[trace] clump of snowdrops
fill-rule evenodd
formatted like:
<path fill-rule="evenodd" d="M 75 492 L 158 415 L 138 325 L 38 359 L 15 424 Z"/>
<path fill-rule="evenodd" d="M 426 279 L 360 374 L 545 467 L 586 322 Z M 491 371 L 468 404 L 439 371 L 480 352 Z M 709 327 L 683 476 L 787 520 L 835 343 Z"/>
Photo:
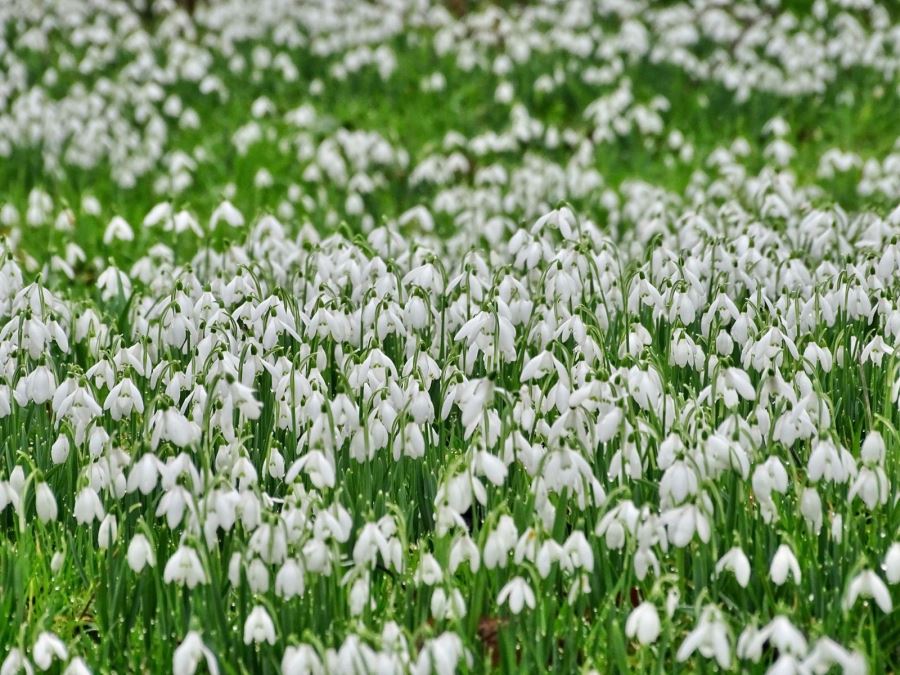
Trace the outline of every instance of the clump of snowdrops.
<path fill-rule="evenodd" d="M 817 1 L 808 16 L 745 4 L 651 10 L 638 3 L 547 3 L 507 12 L 491 5 L 457 18 L 438 3 L 229 3 L 199 8 L 194 18 L 162 2 L 153 24 L 120 2 L 6 8 L 14 36 L 6 49 L 0 146 L 12 187 L 0 199 L 0 520 L 1 672 L 327 673 L 574 672 L 887 672 L 898 667 L 900 639 L 894 606 L 900 575 L 900 157 L 894 137 L 867 156 L 802 136 L 803 98 L 836 89 L 859 68 L 866 110 L 896 96 L 896 20 L 886 8 Z M 426 106 L 427 139 L 337 123 L 327 114 L 329 87 L 411 88 L 425 102 L 469 78 L 492 84 L 493 101 L 466 133 L 445 129 L 446 111 Z M 705 85 L 688 106 L 646 92 L 640 79 L 662 66 Z M 692 119 L 714 126 L 708 94 L 727 101 L 753 129 L 753 141 L 689 129 Z M 547 102 L 557 90 L 579 105 L 567 116 Z M 852 89 L 828 99 L 831 111 L 854 105 Z M 341 98 L 334 112 L 377 123 Z M 616 167 L 611 159 L 637 156 L 647 163 Z M 752 116 L 784 105 L 789 115 Z"/>

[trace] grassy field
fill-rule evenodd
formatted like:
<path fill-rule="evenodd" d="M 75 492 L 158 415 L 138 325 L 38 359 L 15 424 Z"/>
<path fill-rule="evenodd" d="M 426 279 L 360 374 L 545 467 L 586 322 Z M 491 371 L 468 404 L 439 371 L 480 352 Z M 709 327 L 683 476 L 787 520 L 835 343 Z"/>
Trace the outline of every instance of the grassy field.
<path fill-rule="evenodd" d="M 427 0 L 201 1 L 190 14 L 176 2 L 35 0 L 0 4 L 0 603 L 0 673 L 272 673 L 631 672 L 888 673 L 899 669 L 900 475 L 900 12 L 892 3 L 593 0 L 489 3 Z"/>

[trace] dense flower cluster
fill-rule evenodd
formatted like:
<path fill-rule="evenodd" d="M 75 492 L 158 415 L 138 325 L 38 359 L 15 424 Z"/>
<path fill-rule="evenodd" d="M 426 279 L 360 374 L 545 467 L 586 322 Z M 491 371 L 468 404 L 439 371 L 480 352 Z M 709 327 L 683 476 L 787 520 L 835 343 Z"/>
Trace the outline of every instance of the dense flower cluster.
<path fill-rule="evenodd" d="M 803 21 L 772 3 L 690 3 L 655 9 L 637 1 L 547 2 L 513 12 L 490 7 L 459 17 L 433 2 L 233 2 L 199 6 L 194 17 L 169 6 L 153 28 L 126 3 L 60 1 L 0 7 L 14 38 L 0 44 L 0 153 L 13 161 L 38 146 L 37 174 L 76 184 L 82 170 L 109 173 L 107 204 L 87 185 L 74 202 L 47 183 L 29 184 L 0 203 L 0 412 L 1 581 L 14 624 L 2 627 L 2 674 L 56 667 L 71 675 L 100 670 L 318 673 L 447 673 L 488 668 L 621 671 L 657 665 L 782 673 L 864 672 L 895 667 L 900 641 L 893 613 L 900 568 L 900 145 L 876 159 L 833 147 L 822 150 L 807 175 L 796 170 L 790 123 L 780 115 L 762 121 L 759 153 L 741 136 L 700 154 L 689 132 L 667 123 L 672 100 L 640 94 L 626 67 L 639 60 L 722 90 L 737 101 L 822 93 L 857 68 L 896 90 L 899 24 L 876 3 L 816 1 Z M 402 76 L 403 49 L 426 49 L 453 74 L 481 71 L 496 79 L 495 105 L 509 108 L 506 128 L 467 135 L 452 130 L 418 148 L 376 130 L 336 125 L 315 101 L 329 85 L 364 75 L 384 83 Z M 292 108 L 258 96 L 227 140 L 201 141 L 239 80 L 299 87 L 298 48 L 326 67 Z M 614 185 L 597 169 L 597 155 L 624 138 L 636 139 L 664 164 L 694 167 L 681 190 L 633 175 Z M 560 126 L 525 105 L 534 93 L 551 96 L 572 78 L 595 91 L 573 126 Z M 828 198 L 829 181 L 849 179 L 864 208 L 843 207 Z M 448 90 L 441 69 L 415 83 L 422 96 Z M 375 194 L 401 191 L 394 211 L 377 212 Z M 215 193 L 209 209 L 192 207 L 188 194 Z M 217 181 L 226 155 L 244 173 Z M 56 66 L 35 66 L 35 55 L 52 55 Z M 119 209 L 122 190 L 141 205 Z"/>

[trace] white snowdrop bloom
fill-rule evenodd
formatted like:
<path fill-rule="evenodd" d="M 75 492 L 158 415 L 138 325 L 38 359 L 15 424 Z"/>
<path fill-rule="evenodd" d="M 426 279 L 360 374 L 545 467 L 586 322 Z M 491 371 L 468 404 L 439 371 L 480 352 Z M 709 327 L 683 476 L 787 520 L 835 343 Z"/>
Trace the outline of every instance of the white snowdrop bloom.
<path fill-rule="evenodd" d="M 793 579 L 794 583 L 799 584 L 801 580 L 801 573 L 799 563 L 790 547 L 785 544 L 781 544 L 776 551 L 771 562 L 770 569 L 770 579 L 778 586 L 784 585 L 790 575 Z"/>
<path fill-rule="evenodd" d="M 818 534 L 821 530 L 823 522 L 823 513 L 821 499 L 815 488 L 805 488 L 801 496 L 800 505 L 800 510 L 809 528 L 813 533 Z"/>
<path fill-rule="evenodd" d="M 127 559 L 129 567 L 136 573 L 141 573 L 146 566 L 154 567 L 156 562 L 154 553 L 149 541 L 144 534 L 138 533 L 133 536 L 129 544 L 127 551 Z"/>
<path fill-rule="evenodd" d="M 660 506 L 665 508 L 679 505 L 699 493 L 699 479 L 691 464 L 686 461 L 678 460 L 667 467 L 659 483 L 660 499 Z"/>
<path fill-rule="evenodd" d="M 876 573 L 870 570 L 863 570 L 854 577 L 850 582 L 843 600 L 843 607 L 846 611 L 853 607 L 859 597 L 872 598 L 884 614 L 889 614 L 894 610 L 890 592 L 887 586 Z"/>
<path fill-rule="evenodd" d="M 7 654 L 0 666 L 0 675 L 15 675 L 23 671 L 28 675 L 32 675 L 34 671 L 31 663 L 19 648 L 13 647 Z"/>
<path fill-rule="evenodd" d="M 98 495 L 96 491 L 90 487 L 84 487 L 78 494 L 75 499 L 74 510 L 74 515 L 78 523 L 83 525 L 89 524 L 94 520 L 102 520 L 105 516 L 105 511 Z"/>
<path fill-rule="evenodd" d="M 894 542 L 889 548 L 885 556 L 883 566 L 888 583 L 893 585 L 900 583 L 900 543 Z"/>
<path fill-rule="evenodd" d="M 843 538 L 843 518 L 841 514 L 837 513 L 838 514 L 832 514 L 831 531 L 830 530 L 831 537 L 836 543 L 840 544 Z"/>
<path fill-rule="evenodd" d="M 91 675 L 91 671 L 85 662 L 81 657 L 74 657 L 69 662 L 65 669 L 63 671 L 63 675 Z"/>
<path fill-rule="evenodd" d="M 245 574 L 248 586 L 252 592 L 261 594 L 267 592 L 270 584 L 268 567 L 258 558 L 253 558 L 245 568 Z"/>
<path fill-rule="evenodd" d="M 0 419 L 7 417 L 11 414 L 12 410 L 11 405 L 11 400 L 9 387 L 5 385 L 0 385 Z"/>
<path fill-rule="evenodd" d="M 660 621 L 656 607 L 651 602 L 644 602 L 639 605 L 630 613 L 626 622 L 625 630 L 626 636 L 632 639 L 636 638 L 641 644 L 646 645 L 654 643 L 657 639 L 661 631 Z"/>
<path fill-rule="evenodd" d="M 437 560 L 432 554 L 429 553 L 422 556 L 413 579 L 418 584 L 424 584 L 428 586 L 432 586 L 440 582 L 443 577 L 443 572 Z"/>
<path fill-rule="evenodd" d="M 737 651 L 739 658 L 752 660 L 754 662 L 758 662 L 762 656 L 765 645 L 770 644 L 776 648 L 782 653 L 787 653 L 797 657 L 805 655 L 808 650 L 807 642 L 805 636 L 785 616 L 776 616 L 770 623 L 758 630 L 752 626 L 745 629 L 739 637 Z"/>
<path fill-rule="evenodd" d="M 464 534 L 457 537 L 454 541 L 450 550 L 449 563 L 448 568 L 451 574 L 455 574 L 461 564 L 468 562 L 470 570 L 473 574 L 479 570 L 481 556 L 477 546 L 468 535 Z"/>
<path fill-rule="evenodd" d="M 46 671 L 50 668 L 54 660 L 58 660 L 64 663 L 68 658 L 68 650 L 64 642 L 52 632 L 42 631 L 38 636 L 32 649 L 32 655 L 35 665 L 42 670 Z"/>
<path fill-rule="evenodd" d="M 41 522 L 47 523 L 56 520 L 58 513 L 57 502 L 51 489 L 46 482 L 40 482 L 35 489 L 35 501 L 37 514 Z"/>
<path fill-rule="evenodd" d="M 594 570 L 594 556 L 593 551 L 587 539 L 582 531 L 577 530 L 571 533 L 563 545 L 563 553 L 573 568 L 582 569 L 588 571 Z"/>
<path fill-rule="evenodd" d="M 496 526 L 489 534 L 483 549 L 482 555 L 484 564 L 487 569 L 502 568 L 506 567 L 509 553 L 513 550 L 518 538 L 518 533 L 514 521 L 507 515 L 502 515 Z"/>
<path fill-rule="evenodd" d="M 107 549 L 114 543 L 117 538 L 118 532 L 118 525 L 116 517 L 112 514 L 107 514 L 102 520 L 98 529 L 98 547 L 103 550 Z"/>
<path fill-rule="evenodd" d="M 860 457 L 863 463 L 867 465 L 878 465 L 883 463 L 885 455 L 885 444 L 882 435 L 876 431 L 870 431 L 866 436 L 861 448 Z"/>
<path fill-rule="evenodd" d="M 855 476 L 857 472 L 855 462 L 846 450 L 836 448 L 834 444 L 828 441 L 819 440 L 814 443 L 807 466 L 808 478 L 814 482 L 823 479 L 840 483 L 846 482 L 850 476 Z"/>
<path fill-rule="evenodd" d="M 113 266 L 109 266 L 104 269 L 97 279 L 97 286 L 101 293 L 101 297 L 107 302 L 117 297 L 128 298 L 132 293 L 132 282 L 125 273 Z"/>
<path fill-rule="evenodd" d="M 332 462 L 321 451 L 315 450 L 295 461 L 285 476 L 285 482 L 290 483 L 294 481 L 301 471 L 307 474 L 315 487 L 321 490 L 335 485 L 336 476 Z"/>
<path fill-rule="evenodd" d="M 179 646 L 174 649 L 172 671 L 174 675 L 193 675 L 204 661 L 207 669 L 211 675 L 217 675 L 219 671 L 217 661 L 211 650 L 203 643 L 201 635 L 197 631 L 190 630 L 185 636 Z"/>
<path fill-rule="evenodd" d="M 53 444 L 50 448 L 50 456 L 54 464 L 64 464 L 69 457 L 69 437 L 62 433 L 53 443 Z"/>
<path fill-rule="evenodd" d="M 430 608 L 432 616 L 437 619 L 447 620 L 460 619 L 466 615 L 466 604 L 461 592 L 457 589 L 452 589 L 448 594 L 443 588 L 438 587 L 433 592 L 430 604 Z"/>
<path fill-rule="evenodd" d="M 448 675 L 459 670 L 459 664 L 461 660 L 465 660 L 466 666 L 473 662 L 472 657 L 468 654 L 460 637 L 452 632 L 443 632 L 435 638 L 427 640 L 420 650 L 417 658 L 411 667 L 411 672 L 415 675 L 427 675 L 431 673 L 438 673 L 442 675 Z"/>
<path fill-rule="evenodd" d="M 741 548 L 736 546 L 731 549 L 717 561 L 715 569 L 717 574 L 721 574 L 725 570 L 730 570 L 734 574 L 737 581 L 742 588 L 746 588 L 749 582 L 751 571 L 749 560 Z"/>
<path fill-rule="evenodd" d="M 129 242 L 134 240 L 134 233 L 132 228 L 128 222 L 122 217 L 117 215 L 112 218 L 104 230 L 103 239 L 103 243 L 108 246 L 117 241 L 124 241 Z"/>
<path fill-rule="evenodd" d="M 720 668 L 727 669 L 731 667 L 731 649 L 730 636 L 727 626 L 722 620 L 719 610 L 712 606 L 708 606 L 703 609 L 696 627 L 690 632 L 680 645 L 676 655 L 677 661 L 684 662 L 697 650 L 705 658 L 715 658 Z"/>
<path fill-rule="evenodd" d="M 752 481 L 754 493 L 761 499 L 768 499 L 773 492 L 783 493 L 787 490 L 788 484 L 788 475 L 781 460 L 776 457 L 771 457 L 762 464 L 758 465 L 754 471 Z"/>
<path fill-rule="evenodd" d="M 485 451 L 480 451 L 475 454 L 473 465 L 475 471 L 484 476 L 495 486 L 501 486 L 505 481 L 508 473 L 508 469 L 501 459 Z"/>
<path fill-rule="evenodd" d="M 510 610 L 514 614 L 519 614 L 525 606 L 530 609 L 534 609 L 536 604 L 534 593 L 527 581 L 520 576 L 516 576 L 507 583 L 501 590 L 497 598 L 497 604 L 502 605 L 508 603 Z"/>
<path fill-rule="evenodd" d="M 661 517 L 661 521 L 665 525 L 669 542 L 676 547 L 682 548 L 688 545 L 696 534 L 701 542 L 705 543 L 709 541 L 711 534 L 709 519 L 700 506 L 693 504 L 689 504 L 670 509 L 664 512 Z"/>
<path fill-rule="evenodd" d="M 173 209 L 170 203 L 166 202 L 161 202 L 152 207 L 143 220 L 143 227 L 154 227 L 162 223 L 165 223 L 171 219 Z"/>
<path fill-rule="evenodd" d="M 139 391 L 130 378 L 124 378 L 112 387 L 104 403 L 104 409 L 110 412 L 112 419 L 117 421 L 129 416 L 136 410 L 139 414 L 144 412 L 144 405 L 143 400 Z"/>
<path fill-rule="evenodd" d="M 174 583 L 178 585 L 185 585 L 191 590 L 199 584 L 206 584 L 208 580 L 204 568 L 196 551 L 191 546 L 180 545 L 165 564 L 163 579 L 165 583 Z"/>
<path fill-rule="evenodd" d="M 860 498 L 869 510 L 874 510 L 877 506 L 887 504 L 890 488 L 890 482 L 884 470 L 881 466 L 872 467 L 864 466 L 859 471 L 848 492 L 848 500 L 852 502 L 856 497 Z"/>
<path fill-rule="evenodd" d="M 826 672 L 833 666 L 837 665 L 845 673 L 849 675 L 864 675 L 868 670 L 865 657 L 857 652 L 850 652 L 826 636 L 818 640 L 803 663 L 804 666 L 815 671 Z"/>
<path fill-rule="evenodd" d="M 630 394 L 636 403 L 643 409 L 648 411 L 657 409 L 661 400 L 662 390 L 662 385 L 658 374 L 655 370 L 651 369 L 645 371 L 640 369 L 635 366 L 628 371 L 628 382 Z"/>
<path fill-rule="evenodd" d="M 19 380 L 14 391 L 14 398 L 19 406 L 24 407 L 30 402 L 40 405 L 49 401 L 53 398 L 57 387 L 55 376 L 46 365 L 41 365 Z"/>
<path fill-rule="evenodd" d="M 268 642 L 271 646 L 275 643 L 276 637 L 274 624 L 268 612 L 264 607 L 257 605 L 253 609 L 248 616 L 244 624 L 243 637 L 244 644 Z"/>
<path fill-rule="evenodd" d="M 365 610 L 367 606 L 371 606 L 371 582 L 367 574 L 362 574 L 355 579 L 351 586 L 348 599 L 350 616 L 360 616 Z"/>
<path fill-rule="evenodd" d="M 210 219 L 210 229 L 215 230 L 221 221 L 233 228 L 243 227 L 245 220 L 243 215 L 229 200 L 224 200 L 213 212 Z"/>
<path fill-rule="evenodd" d="M 303 569 L 299 562 L 292 558 L 288 558 L 283 564 L 276 575 L 275 582 L 275 591 L 278 596 L 287 600 L 297 596 L 303 595 L 305 588 L 305 574 Z"/>
<path fill-rule="evenodd" d="M 174 408 L 168 408 L 164 410 L 156 411 L 151 418 L 150 422 L 151 432 L 151 446 L 155 450 L 161 441 L 168 441 L 180 448 L 187 447 L 198 442 L 202 433 L 199 425 Z"/>
<path fill-rule="evenodd" d="M 182 210 L 177 212 L 169 218 L 163 221 L 164 229 L 173 231 L 177 234 L 181 234 L 190 231 L 200 237 L 204 237 L 204 232 L 196 218 L 193 214 L 186 210 Z M 145 219 L 145 226 L 147 225 Z"/>
<path fill-rule="evenodd" d="M 281 479 L 285 477 L 285 467 L 284 458 L 277 448 L 272 448 L 267 464 L 267 471 L 272 478 Z"/>
<path fill-rule="evenodd" d="M 321 659 L 313 647 L 307 644 L 301 644 L 288 646 L 285 650 L 281 663 L 281 670 L 284 675 L 324 675 L 326 671 Z"/>
<path fill-rule="evenodd" d="M 160 474 L 160 469 L 162 465 L 158 458 L 153 453 L 145 453 L 138 461 L 134 463 L 127 479 L 127 489 L 129 493 L 138 490 L 144 495 L 148 495 L 156 486 L 158 482 Z"/>

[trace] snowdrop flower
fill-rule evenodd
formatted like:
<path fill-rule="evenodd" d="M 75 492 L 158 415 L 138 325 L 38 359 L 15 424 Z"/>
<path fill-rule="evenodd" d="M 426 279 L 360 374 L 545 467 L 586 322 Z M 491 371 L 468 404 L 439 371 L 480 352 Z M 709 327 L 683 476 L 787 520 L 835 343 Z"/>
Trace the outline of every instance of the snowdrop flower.
<path fill-rule="evenodd" d="M 63 675 L 91 675 L 91 671 L 81 657 L 72 658 L 63 672 Z"/>
<path fill-rule="evenodd" d="M 254 558 L 245 569 L 246 578 L 250 589 L 253 593 L 263 594 L 267 592 L 269 587 L 269 574 L 268 569 L 264 563 L 258 558 Z"/>
<path fill-rule="evenodd" d="M 452 632 L 445 632 L 436 637 L 427 641 L 420 650 L 417 659 L 411 668 L 412 675 L 428 675 L 432 673 L 438 673 L 438 675 L 449 675 L 459 670 L 459 661 L 465 658 L 467 666 L 471 667 L 472 659 L 467 653 L 460 637 Z"/>
<path fill-rule="evenodd" d="M 104 409 L 110 412 L 112 419 L 118 421 L 132 414 L 136 410 L 139 414 L 144 412 L 144 403 L 139 391 L 130 378 L 124 378 L 114 386 L 113 386 L 104 402 Z"/>
<path fill-rule="evenodd" d="M 513 549 L 518 539 L 518 535 L 514 521 L 507 515 L 502 515 L 497 525 L 488 536 L 483 551 L 484 564 L 487 569 L 502 568 L 506 567 L 508 555 Z"/>
<path fill-rule="evenodd" d="M 437 587 L 432 595 L 430 606 L 432 616 L 437 619 L 447 620 L 458 619 L 464 617 L 466 613 L 466 604 L 461 592 L 457 589 L 452 589 L 448 594 L 443 588 Z"/>
<path fill-rule="evenodd" d="M 863 570 L 851 580 L 844 598 L 843 605 L 845 612 L 853 607 L 859 597 L 865 597 L 874 599 L 879 608 L 886 614 L 892 613 L 893 605 L 890 592 L 885 584 L 877 574 L 870 570 Z"/>
<path fill-rule="evenodd" d="M 167 221 L 171 218 L 172 210 L 171 204 L 167 202 L 162 202 L 152 207 L 143 220 L 143 227 L 153 227 L 159 224 Z"/>
<path fill-rule="evenodd" d="M 434 556 L 429 553 L 422 556 L 418 567 L 414 576 L 414 579 L 417 584 L 424 584 L 428 586 L 433 586 L 441 581 L 443 576 L 443 571 Z"/>
<path fill-rule="evenodd" d="M 519 614 L 526 605 L 530 609 L 534 609 L 536 601 L 534 594 L 530 586 L 526 580 L 520 576 L 516 576 L 507 583 L 501 590 L 497 599 L 497 604 L 501 605 L 508 602 L 509 607 L 513 614 Z"/>
<path fill-rule="evenodd" d="M 823 516 L 821 500 L 817 491 L 813 488 L 805 488 L 801 496 L 800 505 L 800 510 L 811 532 L 818 534 L 821 530 L 823 522 Z"/>
<path fill-rule="evenodd" d="M 103 550 L 107 549 L 115 542 L 118 533 L 117 520 L 113 514 L 107 514 L 101 521 L 98 531 L 98 547 Z"/>
<path fill-rule="evenodd" d="M 468 561 L 470 570 L 473 574 L 478 571 L 480 564 L 480 554 L 477 546 L 468 535 L 463 534 L 457 537 L 451 546 L 448 567 L 451 574 L 455 574 L 461 564 Z"/>
<path fill-rule="evenodd" d="M 733 572 L 738 583 L 742 588 L 746 588 L 749 582 L 751 570 L 749 560 L 740 547 L 734 547 L 727 552 L 717 563 L 715 567 L 716 574 L 720 574 L 725 570 L 729 570 Z"/>
<path fill-rule="evenodd" d="M 305 587 L 304 571 L 300 564 L 292 558 L 288 558 L 283 564 L 276 575 L 275 584 L 275 591 L 278 596 L 287 600 L 303 594 Z"/>
<path fill-rule="evenodd" d="M 113 266 L 108 266 L 99 276 L 96 284 L 101 293 L 101 297 L 104 301 L 109 302 L 120 295 L 125 298 L 129 298 L 132 293 L 132 285 L 131 281 L 124 273 Z"/>
<path fill-rule="evenodd" d="M 167 562 L 164 571 L 163 578 L 165 583 L 175 583 L 179 585 L 186 585 L 190 590 L 199 584 L 207 584 L 207 577 L 198 555 L 194 549 L 182 544 L 172 555 Z"/>
<path fill-rule="evenodd" d="M 763 650 L 766 644 L 770 644 L 780 652 L 789 654 L 793 656 L 801 656 L 807 653 L 807 642 L 803 634 L 786 618 L 782 616 L 776 616 L 769 624 L 759 630 L 752 625 L 743 630 L 739 637 L 737 647 L 737 656 L 742 659 L 748 659 L 756 663 L 762 658 Z"/>
<path fill-rule="evenodd" d="M 829 441 L 819 440 L 814 443 L 807 466 L 807 471 L 809 479 L 814 482 L 823 479 L 840 483 L 845 482 L 851 474 L 855 475 L 856 471 L 855 464 L 852 464 L 852 459 L 846 451 L 840 451 Z"/>
<path fill-rule="evenodd" d="M 719 610 L 712 606 L 707 606 L 703 611 L 697 626 L 683 641 L 676 654 L 676 659 L 680 662 L 684 662 L 696 651 L 706 658 L 714 658 L 721 668 L 728 669 L 731 665 L 731 649 L 729 633 L 726 625 L 722 620 Z"/>
<path fill-rule="evenodd" d="M 37 514 L 42 523 L 46 523 L 56 520 L 58 513 L 57 503 L 52 491 L 46 482 L 42 482 L 37 485 L 35 492 L 35 498 Z"/>
<path fill-rule="evenodd" d="M 789 546 L 782 544 L 777 549 L 770 566 L 770 579 L 778 586 L 783 585 L 787 580 L 789 575 L 793 577 L 794 583 L 799 584 L 801 580 L 801 571 L 797 560 Z"/>
<path fill-rule="evenodd" d="M 835 543 L 840 544 L 843 538 L 843 519 L 841 514 L 837 513 L 838 514 L 832 514 L 831 518 L 832 522 L 831 523 L 830 534 L 832 539 Z"/>
<path fill-rule="evenodd" d="M 50 448 L 50 458 L 54 464 L 64 464 L 69 457 L 69 437 L 62 433 L 53 443 L 53 444 Z"/>
<path fill-rule="evenodd" d="M 865 675 L 867 670 L 865 657 L 857 652 L 850 652 L 829 638 L 823 637 L 817 641 L 802 665 L 813 672 L 827 672 L 832 666 L 837 665 L 846 675 Z"/>
<path fill-rule="evenodd" d="M 239 210 L 229 201 L 225 199 L 213 212 L 210 221 L 210 229 L 215 230 L 219 222 L 223 222 L 233 228 L 243 227 L 245 221 L 243 216 Z"/>
<path fill-rule="evenodd" d="M 120 216 L 114 216 L 104 230 L 103 239 L 103 243 L 108 246 L 115 241 L 124 241 L 129 242 L 134 239 L 134 234 L 132 229 L 128 222 Z"/>
<path fill-rule="evenodd" d="M 889 548 L 884 559 L 883 567 L 888 583 L 894 585 L 900 583 L 900 543 L 894 542 Z"/>
<path fill-rule="evenodd" d="M 129 566 L 134 572 L 139 574 L 146 566 L 155 567 L 155 555 L 150 544 L 145 535 L 138 533 L 133 536 L 129 544 L 127 552 L 127 559 Z"/>
<path fill-rule="evenodd" d="M 283 675 L 325 675 L 325 669 L 319 656 L 316 652 L 314 648 L 306 644 L 302 644 L 294 646 L 288 646 L 285 650 L 281 663 L 281 668 Z"/>
<path fill-rule="evenodd" d="M 631 612 L 626 622 L 625 632 L 627 637 L 631 639 L 637 638 L 642 645 L 646 645 L 654 643 L 657 639 L 661 630 L 659 617 L 655 606 L 649 602 L 643 602 Z"/>
<path fill-rule="evenodd" d="M 14 647 L 8 653 L 0 667 L 0 675 L 16 675 L 23 671 L 28 675 L 33 675 L 34 670 L 30 662 L 25 656 L 20 649 Z"/>
<path fill-rule="evenodd" d="M 68 659 L 68 651 L 65 645 L 59 637 L 50 632 L 44 631 L 39 634 L 31 652 L 35 663 L 40 669 L 45 671 L 49 669 L 54 659 L 64 662 Z"/>
<path fill-rule="evenodd" d="M 173 652 L 173 675 L 194 675 L 199 667 L 202 660 L 206 662 L 206 667 L 211 675 L 217 675 L 219 671 L 216 659 L 211 650 L 205 646 L 199 633 L 192 630 L 187 633 L 183 641 Z"/>
<path fill-rule="evenodd" d="M 14 398 L 19 405 L 23 407 L 30 402 L 41 405 L 51 400 L 56 390 L 56 379 L 51 370 L 45 365 L 40 365 L 18 381 L 14 391 Z"/>
<path fill-rule="evenodd" d="M 257 605 L 250 613 L 247 618 L 244 625 L 243 640 L 245 644 L 268 642 L 271 646 L 276 642 L 275 629 L 273 621 L 264 607 Z"/>
<path fill-rule="evenodd" d="M 889 496 L 890 488 L 889 480 L 882 466 L 864 466 L 860 470 L 848 493 L 848 499 L 851 503 L 858 495 L 869 510 L 874 510 L 877 506 L 886 504 Z"/>
<path fill-rule="evenodd" d="M 372 607 L 371 586 L 371 581 L 368 574 L 361 574 L 352 582 L 348 600 L 350 616 L 360 616 L 365 610 L 367 606 Z"/>
<path fill-rule="evenodd" d="M 174 214 L 171 219 L 164 222 L 165 229 L 172 231 L 179 234 L 189 231 L 194 233 L 199 237 L 203 237 L 204 233 L 197 220 L 191 213 L 185 210 L 182 210 Z"/>
<path fill-rule="evenodd" d="M 882 435 L 877 431 L 870 431 L 867 435 L 861 447 L 860 457 L 864 464 L 871 465 L 876 465 L 880 464 L 884 461 L 885 453 L 885 444 Z"/>
<path fill-rule="evenodd" d="M 201 429 L 197 423 L 187 419 L 184 414 L 174 408 L 169 408 L 163 411 L 156 411 L 150 420 L 151 434 L 151 447 L 155 450 L 161 441 L 165 440 L 180 448 L 187 447 L 198 442 L 201 435 Z"/>
<path fill-rule="evenodd" d="M 98 495 L 91 487 L 85 487 L 76 496 L 74 508 L 74 515 L 78 523 L 83 525 L 91 523 L 94 519 L 101 520 L 105 517 L 105 511 Z"/>

